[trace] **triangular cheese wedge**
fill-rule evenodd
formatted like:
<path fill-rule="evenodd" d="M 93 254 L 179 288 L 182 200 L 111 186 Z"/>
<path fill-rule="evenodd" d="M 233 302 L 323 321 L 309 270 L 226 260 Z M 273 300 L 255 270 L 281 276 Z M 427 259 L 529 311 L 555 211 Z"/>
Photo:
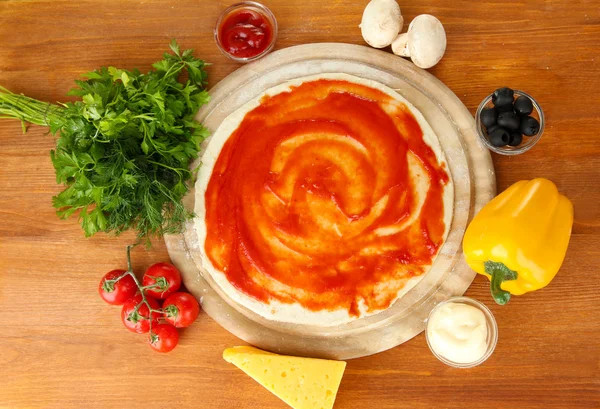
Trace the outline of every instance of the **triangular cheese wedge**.
<path fill-rule="evenodd" d="M 223 358 L 236 366 L 294 409 L 332 409 L 346 364 L 342 361 L 337 361 L 297 357 L 278 355 L 247 346 L 241 346 L 226 349 L 223 354 Z"/>

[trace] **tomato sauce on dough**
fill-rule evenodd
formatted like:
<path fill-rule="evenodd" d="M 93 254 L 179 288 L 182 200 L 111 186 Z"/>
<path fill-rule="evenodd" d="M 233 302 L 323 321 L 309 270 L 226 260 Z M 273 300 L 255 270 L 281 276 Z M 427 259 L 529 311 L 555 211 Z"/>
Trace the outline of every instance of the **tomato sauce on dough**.
<path fill-rule="evenodd" d="M 342 80 L 320 79 L 293 87 L 291 91 L 263 97 L 259 106 L 248 112 L 224 145 L 215 164 L 205 195 L 207 236 L 204 245 L 209 260 L 240 291 L 264 303 L 277 300 L 283 303 L 297 303 L 312 311 L 345 309 L 352 316 L 389 307 L 409 279 L 422 274 L 431 264 L 444 240 L 445 230 L 443 192 L 449 178 L 445 164 L 440 164 L 433 150 L 423 139 L 423 133 L 416 119 L 405 105 L 380 90 Z"/>

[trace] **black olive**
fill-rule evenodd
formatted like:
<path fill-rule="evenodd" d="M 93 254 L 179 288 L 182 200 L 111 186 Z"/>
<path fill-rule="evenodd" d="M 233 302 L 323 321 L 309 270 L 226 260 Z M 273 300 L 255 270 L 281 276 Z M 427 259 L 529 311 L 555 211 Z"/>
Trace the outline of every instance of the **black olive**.
<path fill-rule="evenodd" d="M 522 140 L 522 134 L 519 132 L 521 131 L 511 131 L 510 134 L 510 139 L 508 145 L 511 146 L 517 146 L 521 144 Z"/>
<path fill-rule="evenodd" d="M 513 112 L 513 106 L 512 102 L 502 105 L 498 105 L 495 107 L 498 113 L 505 112 Z"/>
<path fill-rule="evenodd" d="M 495 90 L 493 95 L 497 96 L 500 95 L 507 95 L 511 97 L 514 97 L 514 91 L 511 89 L 507 87 L 503 87 Z"/>
<path fill-rule="evenodd" d="M 510 140 L 510 135 L 508 131 L 500 127 L 499 127 L 495 129 L 489 134 L 489 138 L 492 145 L 496 147 L 504 146 L 508 144 Z"/>
<path fill-rule="evenodd" d="M 497 114 L 497 113 L 495 108 L 487 108 L 483 109 L 480 115 L 480 119 L 482 124 L 487 128 L 488 128 L 493 125 L 496 124 Z"/>
<path fill-rule="evenodd" d="M 499 128 L 500 127 L 496 124 L 495 124 L 491 126 L 486 128 L 486 130 L 488 135 L 492 133 L 495 129 Z"/>
<path fill-rule="evenodd" d="M 498 112 L 512 111 L 513 107 L 513 100 L 510 98 L 503 96 L 499 96 L 494 104 Z"/>
<path fill-rule="evenodd" d="M 505 88 L 500 88 L 494 91 L 492 95 L 492 103 L 497 107 L 507 107 L 508 105 L 512 105 L 514 98 L 514 92 L 511 88 L 503 87 Z"/>
<path fill-rule="evenodd" d="M 531 100 L 527 97 L 522 95 L 523 96 L 520 96 L 515 100 L 514 105 L 515 112 L 521 115 L 529 115 L 532 113 L 533 109 L 533 104 Z"/>
<path fill-rule="evenodd" d="M 520 125 L 520 117 L 512 111 L 503 112 L 498 115 L 497 121 L 498 125 L 511 131 L 518 130 Z"/>
<path fill-rule="evenodd" d="M 534 118 L 529 116 L 525 116 L 527 117 L 522 118 L 520 126 L 520 132 L 526 136 L 531 136 L 535 135 L 539 132 L 540 126 L 539 122 Z"/>

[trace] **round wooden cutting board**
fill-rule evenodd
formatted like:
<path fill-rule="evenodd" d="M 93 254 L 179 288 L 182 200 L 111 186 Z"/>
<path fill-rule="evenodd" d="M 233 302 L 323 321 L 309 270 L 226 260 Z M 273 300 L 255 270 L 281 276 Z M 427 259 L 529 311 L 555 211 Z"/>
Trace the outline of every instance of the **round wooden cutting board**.
<path fill-rule="evenodd" d="M 476 274 L 464 262 L 461 244 L 464 231 L 473 214 L 495 195 L 495 176 L 490 154 L 478 139 L 473 118 L 461 101 L 439 80 L 406 60 L 388 53 L 362 46 L 336 43 L 319 43 L 292 47 L 275 52 L 256 62 L 242 67 L 224 79 L 211 90 L 211 102 L 201 109 L 197 117 L 213 133 L 229 114 L 267 89 L 292 79 L 322 73 L 344 73 L 377 81 L 394 89 L 416 107 L 424 116 L 438 136 L 454 182 L 454 211 L 448 237 L 431 269 L 417 285 L 385 311 L 340 326 L 327 328 L 305 325 L 284 323 L 267 320 L 229 299 L 207 273 L 203 274 L 198 241 L 193 222 L 188 222 L 185 233 L 164 237 L 173 263 L 180 269 L 186 288 L 199 299 L 205 312 L 226 329 L 243 340 L 260 348 L 283 354 L 340 359 L 349 359 L 373 354 L 399 345 L 423 331 L 428 314 L 435 304 L 466 291 Z M 195 193 L 193 188 L 184 200 L 190 210 L 194 209 Z M 192 166 L 200 164 L 200 158 Z"/>

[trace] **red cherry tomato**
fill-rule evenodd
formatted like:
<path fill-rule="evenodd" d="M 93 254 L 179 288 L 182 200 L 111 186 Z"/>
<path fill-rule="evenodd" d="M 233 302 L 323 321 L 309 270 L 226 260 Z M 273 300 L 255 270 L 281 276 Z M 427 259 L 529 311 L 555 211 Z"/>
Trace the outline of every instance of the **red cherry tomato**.
<path fill-rule="evenodd" d="M 149 341 L 150 347 L 154 350 L 158 352 L 164 353 L 169 352 L 175 348 L 178 342 L 179 336 L 177 329 L 173 325 L 169 324 L 158 324 L 157 326 L 152 328 L 152 332 L 149 336 Z"/>
<path fill-rule="evenodd" d="M 162 314 L 153 311 L 151 316 L 147 305 L 143 302 L 136 311 L 136 306 L 141 303 L 143 297 L 139 294 L 137 294 L 124 303 L 121 313 L 121 319 L 126 328 L 133 332 L 141 334 L 149 332 L 150 326 L 150 317 L 152 320 L 152 327 L 158 325 L 158 319 Z M 147 301 L 152 309 L 159 309 L 160 305 L 158 301 L 147 296 Z"/>
<path fill-rule="evenodd" d="M 109 304 L 114 305 L 122 305 L 130 298 L 134 296 L 137 291 L 137 287 L 135 281 L 130 275 L 126 275 L 116 282 L 111 282 L 114 280 L 123 275 L 126 271 L 117 269 L 109 272 L 102 278 L 99 287 L 99 293 L 102 299 Z"/>
<path fill-rule="evenodd" d="M 178 328 L 182 328 L 190 326 L 196 319 L 199 314 L 200 307 L 198 301 L 190 293 L 178 292 L 171 295 L 164 301 L 163 306 L 166 320 Z"/>
<path fill-rule="evenodd" d="M 181 284 L 181 276 L 176 267 L 169 263 L 156 263 L 148 268 L 143 277 L 143 284 L 146 289 L 146 294 L 159 299 L 164 299 L 178 290 Z M 152 286 L 151 288 L 147 288 L 146 287 Z"/>

